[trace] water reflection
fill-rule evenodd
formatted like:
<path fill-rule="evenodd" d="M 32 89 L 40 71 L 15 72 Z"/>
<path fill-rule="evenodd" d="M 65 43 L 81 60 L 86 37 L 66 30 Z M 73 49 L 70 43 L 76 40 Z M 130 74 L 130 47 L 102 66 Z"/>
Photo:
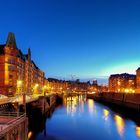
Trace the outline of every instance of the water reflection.
<path fill-rule="evenodd" d="M 46 121 L 46 128 L 47 140 L 53 140 L 51 139 L 60 140 L 101 140 L 105 139 L 110 140 L 138 140 L 140 137 L 140 127 L 135 125 L 133 121 L 129 120 L 130 121 L 124 121 L 127 119 L 118 115 L 109 108 L 91 99 L 86 100 L 86 98 L 82 96 L 72 96 L 74 97 L 70 97 L 64 98 L 64 106 L 57 109 L 54 113 L 51 118 Z M 39 134 L 43 136 L 38 136 L 38 140 L 46 139 L 46 137 L 44 138 L 43 134 Z M 94 114 L 95 110 L 97 112 Z"/>
<path fill-rule="evenodd" d="M 28 134 L 28 139 L 32 139 L 31 138 L 33 134 L 32 130 L 31 132 L 30 130 Z"/>
<path fill-rule="evenodd" d="M 76 107 L 77 101 L 76 103 L 76 98 L 72 98 L 74 97 L 70 98 L 72 97 L 68 97 L 66 100 L 67 114 L 74 114 L 76 111 Z"/>
<path fill-rule="evenodd" d="M 104 118 L 106 120 L 108 120 L 109 113 L 110 112 L 106 109 L 103 110 Z"/>
<path fill-rule="evenodd" d="M 140 127 L 138 126 L 136 126 L 136 134 L 140 139 Z"/>
<path fill-rule="evenodd" d="M 82 112 L 84 111 L 84 104 L 85 98 L 82 97 L 84 96 L 74 96 L 72 97 L 68 97 L 64 99 L 65 101 L 64 102 L 67 110 L 67 114 L 75 115 L 73 114 L 75 114 L 77 110 L 76 106 L 77 107 L 78 104 L 79 106 L 79 110 L 77 111 Z"/>
<path fill-rule="evenodd" d="M 114 119 L 117 127 L 118 133 L 122 136 L 124 132 L 124 124 L 125 126 L 123 118 L 118 115 L 115 115 Z"/>
<path fill-rule="evenodd" d="M 94 100 L 90 99 L 88 101 L 87 99 L 88 109 L 89 113 L 92 114 L 93 114 L 94 108 L 95 110 L 94 104 Z"/>

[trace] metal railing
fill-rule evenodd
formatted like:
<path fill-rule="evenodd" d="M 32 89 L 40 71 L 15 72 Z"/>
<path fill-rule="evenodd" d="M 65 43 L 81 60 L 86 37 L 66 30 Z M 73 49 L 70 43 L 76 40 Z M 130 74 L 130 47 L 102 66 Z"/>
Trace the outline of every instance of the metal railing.
<path fill-rule="evenodd" d="M 1 128 L 0 133 L 0 138 L 4 136 L 10 131 L 18 125 L 23 122 L 26 121 L 27 117 L 26 119 L 26 114 L 24 113 L 25 114 L 18 112 L 14 113 L 16 112 L 8 112 L 10 113 L 6 112 L 8 113 L 3 113 L 1 114 L 0 112 L 0 117 L 11 118 L 11 120 L 7 122 L 2 126 L 5 126 Z"/>
<path fill-rule="evenodd" d="M 0 99 L 0 104 L 4 104 L 9 102 L 9 99 L 7 98 L 3 99 Z"/>
<path fill-rule="evenodd" d="M 19 102 L 19 104 L 20 104 L 24 103 L 22 101 L 22 96 L 20 99 L 17 97 L 10 97 L 8 98 L 0 99 L 0 104 L 4 104 L 12 102 Z M 30 99 L 26 99 L 26 102 L 31 102 L 38 99 L 38 97 L 31 97 Z"/>
<path fill-rule="evenodd" d="M 3 104 L 14 102 L 18 102 L 19 104 L 23 104 L 23 102 L 22 98 L 24 97 L 21 96 L 16 96 L 12 97 L 4 98 L 0 99 L 0 105 Z M 32 94 L 32 96 L 28 96 L 28 99 L 26 96 L 26 103 L 28 103 L 38 99 L 40 95 L 41 96 L 44 96 L 44 94 L 38 94 L 33 96 Z M 46 96 L 47 96 L 47 95 L 46 94 Z M 48 94 L 48 96 L 49 96 L 49 95 Z M 19 97 L 20 97 L 20 98 L 19 99 Z"/>

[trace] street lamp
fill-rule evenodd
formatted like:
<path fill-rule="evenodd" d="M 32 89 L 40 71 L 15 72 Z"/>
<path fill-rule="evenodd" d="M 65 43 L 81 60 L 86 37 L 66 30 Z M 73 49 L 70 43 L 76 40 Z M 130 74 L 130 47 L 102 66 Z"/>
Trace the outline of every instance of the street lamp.
<path fill-rule="evenodd" d="M 16 93 L 18 94 L 16 98 L 17 98 L 17 107 L 18 109 L 17 110 L 18 114 L 17 114 L 19 117 L 19 110 L 20 112 L 19 105 L 19 100 L 20 102 L 19 98 L 19 94 L 21 94 L 22 82 L 22 80 L 17 80 L 17 87 L 16 91 L 17 89 Z"/>
<path fill-rule="evenodd" d="M 39 84 L 35 84 L 33 90 L 34 90 L 34 94 L 36 94 L 36 91 L 39 86 Z"/>
<path fill-rule="evenodd" d="M 36 88 L 40 85 L 37 84 L 35 84 L 35 88 Z"/>
<path fill-rule="evenodd" d="M 17 84 L 18 86 L 22 85 L 22 80 L 17 80 Z"/>
<path fill-rule="evenodd" d="M 17 80 L 17 93 L 20 93 L 22 86 L 22 80 Z"/>
<path fill-rule="evenodd" d="M 17 88 L 19 91 L 20 92 L 18 93 L 23 92 L 21 93 L 23 97 L 23 104 L 25 111 L 26 114 L 26 97 L 25 92 L 22 91 L 23 81 L 21 80 L 17 80 Z M 21 90 L 19 90 L 19 89 L 20 89 Z"/>
<path fill-rule="evenodd" d="M 43 87 L 43 93 L 45 97 L 45 91 L 47 88 L 47 86 L 45 84 Z"/>
<path fill-rule="evenodd" d="M 60 87 L 60 94 L 62 94 L 62 89 L 64 88 Z"/>
<path fill-rule="evenodd" d="M 43 87 L 44 100 L 44 112 L 45 114 L 45 110 L 46 106 L 45 108 L 45 103 L 46 99 L 45 101 L 46 97 L 46 96 L 45 92 L 46 94 L 45 90 L 47 87 L 45 84 Z"/>

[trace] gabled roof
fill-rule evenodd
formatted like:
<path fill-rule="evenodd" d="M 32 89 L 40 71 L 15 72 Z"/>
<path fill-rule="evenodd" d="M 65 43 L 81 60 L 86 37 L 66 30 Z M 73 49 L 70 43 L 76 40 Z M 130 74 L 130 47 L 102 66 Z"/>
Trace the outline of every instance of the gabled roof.
<path fill-rule="evenodd" d="M 16 42 L 15 36 L 14 33 L 10 32 L 9 31 L 8 37 L 6 43 L 7 47 L 9 45 L 11 45 L 15 47 L 17 47 Z"/>

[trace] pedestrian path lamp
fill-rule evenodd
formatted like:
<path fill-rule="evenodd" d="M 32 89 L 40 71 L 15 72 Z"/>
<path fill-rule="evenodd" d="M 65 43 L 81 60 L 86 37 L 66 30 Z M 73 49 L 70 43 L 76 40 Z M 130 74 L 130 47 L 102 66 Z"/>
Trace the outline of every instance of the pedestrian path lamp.
<path fill-rule="evenodd" d="M 17 92 L 18 94 L 22 92 L 22 80 L 17 80 Z"/>
<path fill-rule="evenodd" d="M 46 108 L 45 104 L 46 98 L 46 92 L 45 91 L 47 88 L 46 84 L 44 87 L 43 85 L 43 89 L 44 99 L 44 114 L 45 112 L 45 108 Z"/>
<path fill-rule="evenodd" d="M 38 90 L 37 92 L 39 86 L 40 85 L 36 84 L 34 86 L 34 94 L 37 94 Z"/>
<path fill-rule="evenodd" d="M 46 95 L 45 92 L 46 94 L 45 90 L 46 92 L 47 86 L 45 84 L 43 87 L 43 95 L 46 96 Z"/>

